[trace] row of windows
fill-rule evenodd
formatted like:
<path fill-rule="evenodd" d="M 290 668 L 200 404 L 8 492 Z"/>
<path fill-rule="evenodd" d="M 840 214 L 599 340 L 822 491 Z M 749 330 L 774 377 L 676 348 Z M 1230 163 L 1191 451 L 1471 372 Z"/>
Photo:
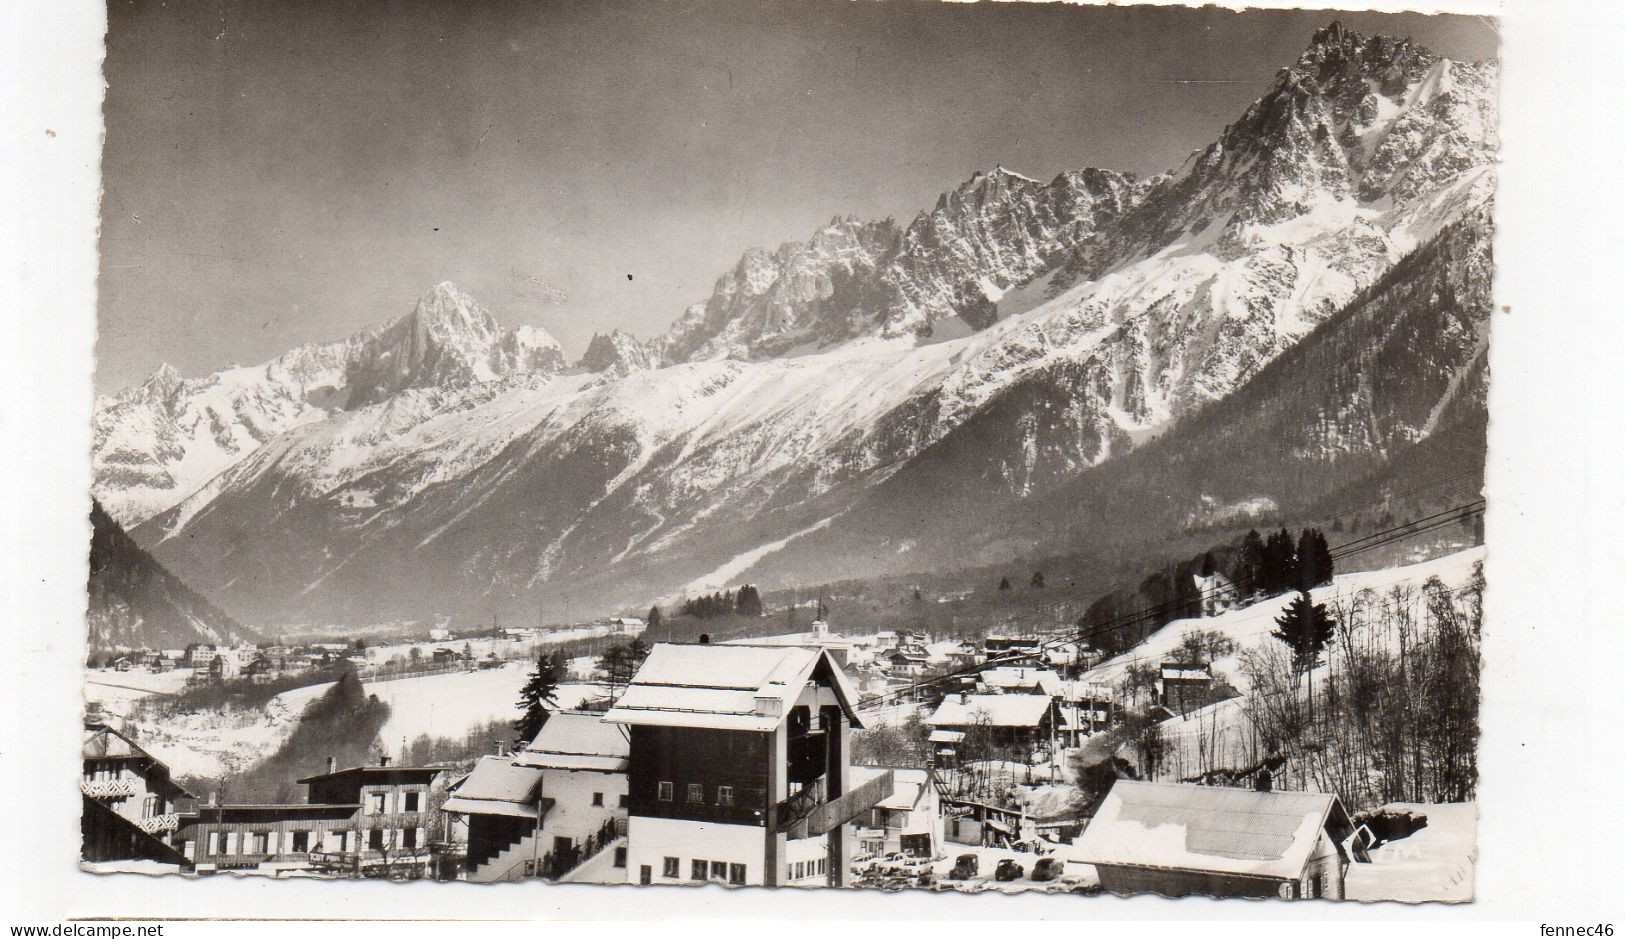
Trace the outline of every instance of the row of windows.
<path fill-rule="evenodd" d="M 353 833 L 348 831 L 300 831 L 291 832 L 237 831 L 212 831 L 208 833 L 205 856 L 268 855 L 284 852 L 301 853 L 312 851 L 350 851 L 353 846 Z M 421 828 L 390 829 L 374 828 L 367 832 L 367 848 L 374 850 L 416 849 L 422 839 Z"/>
<path fill-rule="evenodd" d="M 369 794 L 366 814 L 388 814 L 390 802 L 388 792 L 374 792 Z M 408 813 L 420 811 L 421 793 L 414 791 L 410 791 L 401 794 L 399 812 Z"/>
<path fill-rule="evenodd" d="M 743 886 L 746 882 L 746 868 L 745 864 L 694 859 L 690 863 L 690 879 L 694 881 L 714 880 Z M 662 875 L 667 878 L 678 878 L 680 874 L 680 859 L 676 857 L 664 857 Z"/>
<path fill-rule="evenodd" d="M 826 874 L 826 858 L 818 858 L 810 861 L 796 862 L 791 865 L 791 880 L 798 880 L 805 877 L 820 876 Z"/>
<path fill-rule="evenodd" d="M 716 789 L 715 804 L 719 806 L 734 806 L 735 795 L 733 786 L 719 785 Z M 699 783 L 689 783 L 686 790 L 686 802 L 693 804 L 705 804 L 705 787 Z M 658 786 L 658 800 L 667 802 L 674 801 L 674 784 L 669 781 L 659 781 Z"/>
<path fill-rule="evenodd" d="M 596 807 L 600 807 L 605 805 L 604 793 L 595 791 L 592 796 L 592 805 Z M 618 805 L 623 808 L 627 807 L 629 803 L 629 798 L 627 794 L 623 793 L 618 795 Z"/>

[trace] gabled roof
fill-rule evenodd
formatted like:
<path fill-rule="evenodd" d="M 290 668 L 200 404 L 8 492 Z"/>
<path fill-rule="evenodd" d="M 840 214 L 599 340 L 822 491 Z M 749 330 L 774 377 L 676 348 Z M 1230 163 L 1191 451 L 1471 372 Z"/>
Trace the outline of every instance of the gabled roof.
<path fill-rule="evenodd" d="M 981 673 L 981 680 L 991 687 L 1006 688 L 1038 688 L 1045 694 L 1052 696 L 1061 696 L 1064 686 L 1059 675 L 1052 670 L 1044 668 L 1013 666 L 1002 666 L 988 669 Z"/>
<path fill-rule="evenodd" d="M 1044 694 L 948 695 L 925 723 L 935 727 L 966 727 L 984 723 L 998 727 L 1037 727 L 1052 706 L 1052 700 Z"/>
<path fill-rule="evenodd" d="M 82 759 L 152 759 L 151 755 L 127 737 L 107 725 L 96 724 L 85 727 L 82 751 Z"/>
<path fill-rule="evenodd" d="M 303 784 L 355 776 L 365 783 L 379 784 L 395 781 L 431 779 L 437 774 L 448 772 L 448 768 L 444 766 L 401 766 L 392 764 L 384 766 L 373 765 L 352 767 L 298 779 L 298 783 Z"/>
<path fill-rule="evenodd" d="M 445 812 L 531 818 L 537 817 L 538 794 L 544 777 L 541 768 L 515 765 L 509 756 L 482 756 L 471 772 L 461 781 L 455 793 L 441 806 Z M 548 800 L 542 800 L 544 809 Z"/>
<path fill-rule="evenodd" d="M 602 713 L 562 711 L 551 715 L 533 741 L 523 750 L 514 755 L 513 763 L 526 767 L 617 772 L 626 770 L 630 748 L 625 729 L 618 725 L 604 722 Z"/>
<path fill-rule="evenodd" d="M 775 730 L 816 672 L 824 673 L 854 728 L 863 726 L 853 707 L 858 698 L 841 669 L 826 650 L 781 646 L 664 643 L 655 645 L 623 695 L 602 718 L 609 723 L 764 731 Z M 777 714 L 758 710 L 758 699 L 777 703 Z"/>
<path fill-rule="evenodd" d="M 1259 792 L 1248 789 L 1118 780 L 1075 845 L 1075 858 L 1087 863 L 1288 879 L 1300 877 L 1324 830 L 1340 845 L 1353 831 L 1349 818 L 1336 795 L 1287 791 Z"/>

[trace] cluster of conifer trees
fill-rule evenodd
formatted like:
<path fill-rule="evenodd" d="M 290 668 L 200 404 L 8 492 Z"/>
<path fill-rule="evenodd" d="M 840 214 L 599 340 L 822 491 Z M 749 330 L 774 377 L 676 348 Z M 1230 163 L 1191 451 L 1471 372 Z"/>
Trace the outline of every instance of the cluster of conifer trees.
<path fill-rule="evenodd" d="M 1264 596 L 1274 596 L 1291 591 L 1306 590 L 1332 582 L 1334 571 L 1334 563 L 1326 536 L 1316 528 L 1304 528 L 1295 543 L 1289 531 L 1284 528 L 1270 534 L 1267 539 L 1254 530 L 1249 531 L 1242 541 L 1232 580 L 1243 593 L 1254 593 Z"/>
<path fill-rule="evenodd" d="M 684 600 L 680 609 L 681 615 L 705 619 L 729 615 L 738 615 L 758 617 L 763 614 L 763 605 L 758 589 L 753 585 L 745 584 L 737 592 L 726 591 Z"/>

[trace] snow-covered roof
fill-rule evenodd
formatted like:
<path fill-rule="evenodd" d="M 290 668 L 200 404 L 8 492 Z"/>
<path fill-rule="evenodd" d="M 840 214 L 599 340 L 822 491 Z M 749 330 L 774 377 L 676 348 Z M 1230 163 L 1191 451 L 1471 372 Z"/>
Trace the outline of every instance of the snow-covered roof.
<path fill-rule="evenodd" d="M 1045 694 L 1052 696 L 1059 696 L 1063 690 L 1063 683 L 1058 674 L 1049 669 L 1014 666 L 1002 666 L 985 670 L 981 674 L 981 680 L 990 687 L 1005 688 L 1038 688 Z"/>
<path fill-rule="evenodd" d="M 462 780 L 454 796 L 445 802 L 443 809 L 452 812 L 535 818 L 537 793 L 542 781 L 542 771 L 535 767 L 516 765 L 509 756 L 485 756 L 480 759 L 470 774 Z"/>
<path fill-rule="evenodd" d="M 938 727 L 967 727 L 983 723 L 993 726 L 1016 727 L 1036 727 L 1052 706 L 1052 700 L 1045 695 L 1023 694 L 996 694 L 992 695 L 951 695 L 945 698 L 934 713 L 927 720 L 928 724 Z"/>
<path fill-rule="evenodd" d="M 1324 829 L 1339 843 L 1352 832 L 1348 816 L 1334 794 L 1294 792 L 1260 792 L 1248 789 L 1118 780 L 1076 843 L 1073 856 L 1086 863 L 1290 879 L 1300 877 Z"/>
<path fill-rule="evenodd" d="M 625 730 L 617 724 L 606 723 L 601 714 L 588 712 L 562 711 L 551 715 L 531 743 L 523 750 L 514 755 L 513 762 L 519 766 L 576 770 L 623 771 L 627 764 L 629 745 Z"/>
<path fill-rule="evenodd" d="M 929 782 L 929 775 L 925 769 L 891 768 L 893 775 L 893 787 L 891 795 L 876 804 L 876 808 L 906 811 L 915 807 Z M 852 788 L 860 786 L 886 772 L 887 768 L 858 765 L 851 766 Z"/>
<path fill-rule="evenodd" d="M 941 744 L 957 744 L 963 741 L 966 736 L 964 732 L 944 729 L 939 729 L 931 731 L 927 742 Z"/>
<path fill-rule="evenodd" d="M 821 663 L 853 727 L 863 727 L 853 707 L 858 697 L 843 672 L 827 651 L 791 646 L 731 645 L 713 644 L 684 645 L 658 643 L 633 678 L 626 691 L 602 719 L 612 723 L 761 731 L 771 731 L 779 725 Z"/>

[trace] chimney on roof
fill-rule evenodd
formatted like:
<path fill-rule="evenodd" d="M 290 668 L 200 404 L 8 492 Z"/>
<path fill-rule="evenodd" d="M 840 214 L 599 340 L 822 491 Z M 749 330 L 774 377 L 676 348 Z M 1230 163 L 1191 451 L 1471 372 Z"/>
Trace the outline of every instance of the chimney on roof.
<path fill-rule="evenodd" d="M 209 798 L 209 806 L 218 806 L 219 804 L 218 791 L 211 791 Z"/>
<path fill-rule="evenodd" d="M 698 640 L 699 644 L 704 645 L 709 645 L 711 641 L 710 634 L 708 633 L 701 633 Z"/>
<path fill-rule="evenodd" d="M 386 755 L 380 755 L 379 760 L 379 767 L 387 767 L 390 761 L 390 757 Z"/>
<path fill-rule="evenodd" d="M 330 774 L 336 772 L 337 768 L 336 756 L 327 756 L 327 772 Z"/>
<path fill-rule="evenodd" d="M 1255 778 L 1254 785 L 1255 791 L 1268 793 L 1272 791 L 1272 775 L 1268 769 L 1260 769 Z"/>
<path fill-rule="evenodd" d="M 504 741 L 500 739 L 497 739 L 492 742 L 494 743 L 495 755 L 500 757 L 506 755 L 506 746 Z"/>

